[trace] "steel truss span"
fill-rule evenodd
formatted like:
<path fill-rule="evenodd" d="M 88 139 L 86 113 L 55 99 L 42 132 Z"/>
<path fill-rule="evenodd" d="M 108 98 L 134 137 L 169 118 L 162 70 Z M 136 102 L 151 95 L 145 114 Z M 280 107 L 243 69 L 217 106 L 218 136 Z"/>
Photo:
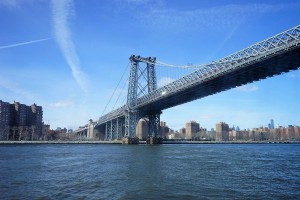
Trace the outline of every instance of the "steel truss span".
<path fill-rule="evenodd" d="M 162 87 L 157 88 L 155 69 L 156 58 L 143 58 L 139 56 L 130 56 L 131 66 L 130 79 L 128 91 L 127 104 L 99 118 L 100 119 L 92 124 L 98 126 L 121 117 L 125 117 L 125 125 L 128 129 L 124 136 L 135 136 L 135 130 L 129 130 L 130 122 L 136 124 L 137 120 L 143 117 L 148 117 L 153 123 L 151 127 L 154 136 L 157 134 L 154 127 L 157 127 L 159 122 L 159 116 L 162 110 L 211 95 L 217 93 L 239 86 L 294 70 L 300 68 L 300 25 L 276 35 L 230 55 L 203 66 L 194 72 L 172 82 Z M 139 76 L 147 77 L 148 81 L 146 86 L 139 86 Z M 148 64 L 142 72 L 144 75 L 138 75 L 139 65 L 140 62 Z M 139 96 L 138 90 L 140 87 L 142 95 Z"/>
<path fill-rule="evenodd" d="M 248 83 L 297 69 L 300 65 L 300 46 L 300 25 L 293 28 L 235 53 L 206 65 L 198 70 L 175 81 L 163 87 L 158 89 L 153 92 L 138 99 L 136 108 L 145 112 L 149 112 L 158 110 L 162 110 L 191 101 Z"/>

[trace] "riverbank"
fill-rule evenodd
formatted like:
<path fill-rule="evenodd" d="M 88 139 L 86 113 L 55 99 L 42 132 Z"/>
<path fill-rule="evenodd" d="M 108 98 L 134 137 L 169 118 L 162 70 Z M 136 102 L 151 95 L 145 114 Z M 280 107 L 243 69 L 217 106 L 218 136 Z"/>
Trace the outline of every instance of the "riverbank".
<path fill-rule="evenodd" d="M 163 141 L 162 144 L 300 144 L 300 141 Z M 122 144 L 122 140 L 117 140 L 113 141 L 0 141 L 0 145 L 19 144 Z M 139 144 L 146 144 L 146 141 L 139 141 Z"/>
<path fill-rule="evenodd" d="M 0 141 L 0 145 L 15 144 L 122 144 L 122 141 Z"/>
<path fill-rule="evenodd" d="M 300 141 L 163 141 L 163 144 L 291 144 L 300 144 Z"/>

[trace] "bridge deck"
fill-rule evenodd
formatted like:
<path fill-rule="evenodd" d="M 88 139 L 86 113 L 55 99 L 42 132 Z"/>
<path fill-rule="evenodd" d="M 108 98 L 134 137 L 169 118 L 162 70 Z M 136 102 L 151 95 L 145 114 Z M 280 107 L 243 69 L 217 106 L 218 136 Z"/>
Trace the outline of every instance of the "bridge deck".
<path fill-rule="evenodd" d="M 299 69 L 300 65 L 300 46 L 285 53 L 273 56 L 255 63 L 239 67 L 241 68 L 233 68 L 232 70 L 225 73 L 214 76 L 209 77 L 205 80 L 191 87 L 167 96 L 156 101 L 154 101 L 144 106 L 137 108 L 142 112 L 147 113 L 158 112 L 165 109 L 185 103 L 201 98 L 223 91 L 239 86 L 256 81 L 269 77 L 293 70 Z"/>

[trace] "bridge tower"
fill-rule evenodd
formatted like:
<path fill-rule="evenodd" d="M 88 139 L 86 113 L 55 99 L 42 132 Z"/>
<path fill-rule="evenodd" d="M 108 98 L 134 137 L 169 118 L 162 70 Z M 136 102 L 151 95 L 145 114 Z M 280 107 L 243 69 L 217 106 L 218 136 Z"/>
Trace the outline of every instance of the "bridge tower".
<path fill-rule="evenodd" d="M 155 66 L 156 58 L 154 57 L 143 58 L 139 56 L 132 55 L 130 58 L 131 67 L 130 70 L 129 82 L 127 100 L 127 112 L 125 116 L 125 137 L 132 138 L 136 137 L 136 126 L 139 120 L 143 117 L 148 118 L 149 126 L 149 137 L 159 137 L 159 133 L 160 113 L 141 113 L 135 109 L 136 104 L 139 97 L 147 94 L 157 89 L 157 81 L 156 77 Z M 147 65 L 140 65 L 141 62 Z"/>

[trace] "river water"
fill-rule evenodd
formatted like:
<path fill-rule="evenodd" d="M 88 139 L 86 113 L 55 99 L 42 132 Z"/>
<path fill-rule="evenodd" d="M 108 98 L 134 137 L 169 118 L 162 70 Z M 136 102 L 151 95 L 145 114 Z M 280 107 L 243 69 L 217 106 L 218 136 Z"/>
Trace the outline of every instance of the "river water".
<path fill-rule="evenodd" d="M 300 199 L 300 144 L 199 144 L 145 145 L 117 145 L 95 144 L 44 144 L 40 145 L 0 145 L 0 199 Z"/>

